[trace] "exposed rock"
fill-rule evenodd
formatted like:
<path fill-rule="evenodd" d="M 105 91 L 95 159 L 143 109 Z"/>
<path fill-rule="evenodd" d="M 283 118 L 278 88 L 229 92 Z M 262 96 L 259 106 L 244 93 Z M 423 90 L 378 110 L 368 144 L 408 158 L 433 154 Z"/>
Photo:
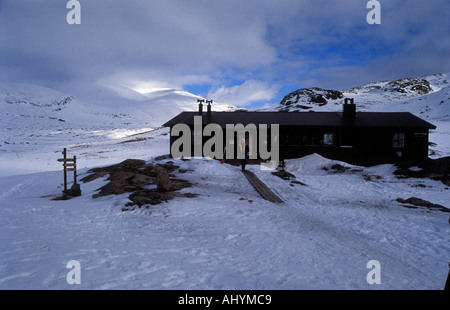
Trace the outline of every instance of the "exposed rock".
<path fill-rule="evenodd" d="M 444 157 L 437 159 L 429 159 L 424 161 L 418 162 L 412 162 L 399 164 L 397 165 L 399 169 L 393 173 L 399 178 L 429 178 L 435 180 L 440 181 L 446 185 L 450 185 L 450 156 L 448 157 Z M 413 167 L 417 167 L 420 169 L 410 169 Z"/>
<path fill-rule="evenodd" d="M 414 93 L 422 95 L 432 92 L 432 89 L 430 84 L 427 80 L 418 78 L 407 78 L 399 80 L 390 82 L 386 84 L 383 88 L 384 91 L 393 91 L 401 93 Z"/>
<path fill-rule="evenodd" d="M 341 173 L 345 172 L 351 168 L 347 167 L 346 167 L 340 164 L 335 164 L 330 167 L 333 171 L 334 169 L 334 173 Z"/>
<path fill-rule="evenodd" d="M 75 197 L 81 196 L 81 189 L 80 184 L 76 183 L 77 184 L 73 184 L 69 190 L 65 193 L 66 196 Z"/>
<path fill-rule="evenodd" d="M 155 160 L 158 161 L 164 160 L 170 157 L 167 155 L 163 155 L 155 157 Z"/>
<path fill-rule="evenodd" d="M 164 201 L 169 201 L 167 200 L 172 199 L 173 196 L 167 193 L 163 193 L 158 191 L 153 190 L 149 190 L 143 189 L 145 190 L 139 190 L 134 192 L 128 197 L 132 202 L 133 203 L 128 203 L 127 206 L 136 205 L 140 207 L 147 204 L 154 205 L 158 204 Z"/>
<path fill-rule="evenodd" d="M 146 163 L 145 160 L 133 159 L 128 159 L 116 165 L 94 168 L 87 171 L 91 174 L 81 179 L 82 182 L 87 183 L 99 178 L 103 177 L 108 174 L 119 171 L 129 171 L 127 170 L 135 171 L 135 170 L 145 166 Z"/>
<path fill-rule="evenodd" d="M 304 186 L 306 186 L 308 185 L 300 181 L 296 180 L 292 180 L 291 182 L 292 184 L 296 184 Z"/>
<path fill-rule="evenodd" d="M 171 191 L 171 184 L 169 175 L 167 173 L 163 173 L 159 175 L 157 183 L 157 191 L 160 192 L 167 192 Z"/>
<path fill-rule="evenodd" d="M 134 192 L 128 197 L 132 202 L 127 204 L 127 206 L 131 206 L 136 205 L 140 207 L 147 205 L 154 205 L 158 204 L 162 202 L 166 202 L 176 197 L 180 197 L 191 198 L 197 197 L 197 194 L 187 193 L 180 193 L 175 191 L 167 192 L 161 192 L 156 189 L 141 189 L 143 190 L 138 190 Z"/>
<path fill-rule="evenodd" d="M 145 185 L 151 184 L 154 178 L 147 176 L 143 174 L 124 171 L 115 171 L 110 173 L 108 180 L 111 182 L 100 188 L 98 193 L 93 196 L 95 198 L 112 194 L 117 195 L 122 194 L 126 192 L 131 192 L 137 189 L 141 188 Z"/>
<path fill-rule="evenodd" d="M 278 170 L 280 171 L 272 172 L 272 174 L 281 178 L 284 180 L 291 180 L 296 178 L 295 175 L 292 174 L 284 170 Z"/>
<path fill-rule="evenodd" d="M 395 200 L 401 203 L 406 203 L 415 206 L 422 207 L 426 208 L 430 210 L 438 210 L 444 212 L 450 212 L 450 210 L 445 207 L 441 205 L 432 203 L 426 200 L 421 199 L 416 197 L 411 197 L 407 199 L 398 198 Z M 415 207 L 408 206 L 404 206 L 409 208 L 413 208 Z"/>
<path fill-rule="evenodd" d="M 309 110 L 313 108 L 314 107 L 302 105 L 300 104 L 298 104 L 293 107 L 298 108 L 302 110 Z"/>
<path fill-rule="evenodd" d="M 167 201 L 175 197 L 186 197 L 191 198 L 197 195 L 188 193 L 184 194 L 178 193 L 177 191 L 191 186 L 192 184 L 184 180 L 173 178 L 172 173 L 179 168 L 171 160 L 164 163 L 148 164 L 144 160 L 132 159 L 128 159 L 118 164 L 105 167 L 96 168 L 89 170 L 91 174 L 83 178 L 81 182 L 89 182 L 101 177 L 108 175 L 108 179 L 109 183 L 99 189 L 98 193 L 93 195 L 93 198 L 109 195 L 116 195 L 131 192 L 129 198 L 131 201 L 127 206 L 136 205 L 140 207 L 147 204 L 152 205 Z M 157 187 L 152 189 L 144 188 L 152 185 Z M 163 160 L 160 157 L 159 161 Z"/>
<path fill-rule="evenodd" d="M 321 106 L 327 104 L 329 100 L 335 100 L 345 98 L 342 92 L 335 90 L 330 90 L 314 87 L 316 88 L 306 88 L 297 90 L 285 96 L 280 103 L 280 105 L 285 106 L 290 106 L 299 102 L 310 103 L 315 104 Z M 308 107 L 304 105 L 297 105 L 303 109 L 307 109 Z"/>
<path fill-rule="evenodd" d="M 71 188 L 64 192 L 62 196 L 55 197 L 51 200 L 67 200 L 76 197 L 81 196 L 81 192 L 82 193 L 80 184 L 77 183 L 72 185 Z"/>

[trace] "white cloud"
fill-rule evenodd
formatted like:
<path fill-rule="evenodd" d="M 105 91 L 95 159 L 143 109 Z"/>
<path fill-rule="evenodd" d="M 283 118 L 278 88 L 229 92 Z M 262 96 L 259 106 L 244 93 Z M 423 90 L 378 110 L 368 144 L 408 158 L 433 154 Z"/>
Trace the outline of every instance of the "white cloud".
<path fill-rule="evenodd" d="M 0 55 L 4 55 L 9 70 L 21 70 L 23 77 L 38 78 L 45 72 L 54 79 L 67 78 L 92 79 L 126 77 L 137 77 L 142 81 L 153 81 L 165 83 L 178 83 L 185 76 L 219 75 L 221 71 L 232 69 L 251 70 L 271 63 L 276 60 L 276 49 L 265 40 L 265 25 L 262 19 L 251 18 L 241 3 L 247 1 L 200 1 L 173 0 L 163 1 L 119 1 L 115 0 L 103 1 L 81 1 L 81 25 L 67 25 L 65 17 L 68 12 L 63 1 L 48 0 L 41 3 L 18 0 L 2 0 L 2 9 L 0 13 L 1 28 L 8 30 L 7 35 L 0 38 Z"/>
<path fill-rule="evenodd" d="M 207 98 L 211 99 L 217 102 L 239 106 L 247 106 L 255 102 L 264 102 L 273 99 L 279 90 L 278 86 L 269 84 L 269 83 L 253 80 L 249 80 L 241 84 L 230 87 L 222 86 L 208 93 Z"/>

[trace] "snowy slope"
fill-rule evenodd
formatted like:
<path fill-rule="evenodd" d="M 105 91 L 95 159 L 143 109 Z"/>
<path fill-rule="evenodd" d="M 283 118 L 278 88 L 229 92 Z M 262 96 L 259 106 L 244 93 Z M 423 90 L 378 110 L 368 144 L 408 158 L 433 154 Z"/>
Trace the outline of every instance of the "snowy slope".
<path fill-rule="evenodd" d="M 357 87 L 347 90 L 327 90 L 318 88 L 300 89 L 286 95 L 280 103 L 267 108 L 273 110 L 300 111 L 304 110 L 325 111 L 337 111 L 345 98 L 355 98 L 355 102 L 360 110 L 386 110 L 390 107 L 395 109 L 416 99 L 425 98 L 441 91 L 446 91 L 450 85 L 449 73 L 432 75 L 417 78 L 406 78 L 395 81 L 390 81 L 374 82 L 363 86 Z M 443 98 L 444 102 L 448 101 L 444 94 Z"/>
<path fill-rule="evenodd" d="M 167 136 L 167 130 L 160 128 L 162 124 L 184 110 L 196 110 L 198 96 L 182 91 L 172 89 L 161 92 L 142 94 L 122 86 L 101 84 L 97 85 L 72 85 L 67 93 L 35 85 L 11 83 L 1 83 L 0 91 L 0 176 L 22 173 L 60 169 L 60 165 L 56 161 L 63 149 L 68 148 L 69 156 L 76 155 L 83 160 L 79 161 L 80 167 L 87 167 L 99 164 L 114 163 L 118 159 L 111 154 L 119 149 L 127 149 L 130 156 L 136 153 L 149 155 L 160 154 L 161 149 L 155 149 L 145 142 Z M 214 104 L 213 109 L 218 111 L 233 110 L 234 106 Z M 166 146 L 162 154 L 169 153 Z"/>
<path fill-rule="evenodd" d="M 250 168 L 284 200 L 285 204 L 273 204 L 262 199 L 245 179 L 238 167 L 223 165 L 213 160 L 174 161 L 187 172 L 176 175 L 196 184 L 187 191 L 200 195 L 195 198 L 179 198 L 148 208 L 125 212 L 120 210 L 128 201 L 128 194 L 92 199 L 95 190 L 105 184 L 106 177 L 82 185 L 83 195 L 66 201 L 51 201 L 52 197 L 61 194 L 61 176 L 57 171 L 0 178 L 0 289 L 337 289 L 442 289 L 446 279 L 448 258 L 450 251 L 448 213 L 402 207 L 395 199 L 401 197 L 417 196 L 444 204 L 448 203 L 448 189 L 440 182 L 414 179 L 398 180 L 392 175 L 393 167 L 386 165 L 370 168 L 355 167 L 343 173 L 333 173 L 330 167 L 337 163 L 315 155 L 288 161 L 286 166 L 305 186 L 282 179 L 255 167 Z M 69 285 L 66 280 L 69 270 L 66 266 L 70 260 L 77 260 L 81 267 L 81 285 Z M 369 285 L 366 279 L 368 273 L 367 262 L 378 260 L 381 267 L 381 284 Z"/>

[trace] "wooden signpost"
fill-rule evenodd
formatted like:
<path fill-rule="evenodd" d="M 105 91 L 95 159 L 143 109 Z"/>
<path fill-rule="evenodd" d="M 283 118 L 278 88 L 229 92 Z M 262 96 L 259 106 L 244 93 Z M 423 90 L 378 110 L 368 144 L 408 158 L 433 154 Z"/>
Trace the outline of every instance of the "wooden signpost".
<path fill-rule="evenodd" d="M 63 194 L 66 196 L 80 196 L 81 192 L 79 184 L 77 184 L 76 158 L 76 155 L 72 158 L 67 158 L 67 151 L 65 147 L 62 153 L 64 158 L 60 158 L 56 160 L 63 163 L 64 179 L 64 187 Z M 67 171 L 75 173 L 74 174 L 74 179 L 73 184 L 70 190 L 67 189 Z"/>

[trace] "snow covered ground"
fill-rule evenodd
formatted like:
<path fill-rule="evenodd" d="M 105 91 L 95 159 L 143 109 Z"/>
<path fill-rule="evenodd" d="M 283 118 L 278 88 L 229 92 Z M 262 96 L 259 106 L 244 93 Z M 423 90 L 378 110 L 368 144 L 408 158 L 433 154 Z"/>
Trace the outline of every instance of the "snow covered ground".
<path fill-rule="evenodd" d="M 449 188 L 437 181 L 413 179 L 398 180 L 392 174 L 393 166 L 385 165 L 369 168 L 354 167 L 341 173 L 334 173 L 330 167 L 336 163 L 315 154 L 301 159 L 287 161 L 287 170 L 295 174 L 306 186 L 279 178 L 256 166 L 249 167 L 284 200 L 284 204 L 274 204 L 262 199 L 246 180 L 239 168 L 223 164 L 215 160 L 201 159 L 174 162 L 187 172 L 178 176 L 196 184 L 184 191 L 199 194 L 197 198 L 178 198 L 152 207 L 124 212 L 120 210 L 128 201 L 128 194 L 91 198 L 97 189 L 106 183 L 105 178 L 81 185 L 83 196 L 64 201 L 53 201 L 50 197 L 59 195 L 62 189 L 60 172 L 46 172 L 0 178 L 0 288 L 7 289 L 289 289 L 443 289 L 447 275 L 450 249 L 448 213 L 403 207 L 394 199 L 416 196 L 444 205 L 448 204 Z M 366 279 L 368 272 L 367 263 L 372 260 L 380 261 L 382 283 L 369 285 Z M 66 280 L 69 270 L 66 266 L 71 259 L 80 262 L 81 285 L 69 285 Z"/>

